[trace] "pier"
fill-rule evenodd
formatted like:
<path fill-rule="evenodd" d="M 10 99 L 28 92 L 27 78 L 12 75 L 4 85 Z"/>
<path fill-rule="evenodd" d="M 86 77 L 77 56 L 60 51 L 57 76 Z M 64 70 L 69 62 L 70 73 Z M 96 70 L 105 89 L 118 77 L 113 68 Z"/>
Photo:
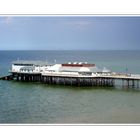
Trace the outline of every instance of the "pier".
<path fill-rule="evenodd" d="M 134 87 L 139 88 L 140 75 L 137 74 L 137 75 L 132 74 L 134 75 L 128 74 L 115 74 L 117 75 L 104 76 L 100 76 L 100 78 L 106 78 L 114 80 L 114 87 L 116 85 L 117 81 L 120 81 L 123 88 L 124 87 Z"/>
<path fill-rule="evenodd" d="M 132 87 L 139 88 L 140 86 L 140 82 L 139 84 L 140 79 L 140 75 L 125 75 L 127 74 L 106 75 L 108 76 L 101 74 L 97 76 L 89 76 L 71 75 L 70 74 L 68 75 L 58 74 L 50 74 L 42 75 L 38 73 L 34 74 L 30 73 L 31 74 L 23 73 L 13 73 L 13 75 L 5 76 L 6 77 L 1 77 L 0 80 L 14 80 L 24 82 L 37 82 L 45 84 L 63 85 L 80 86 L 107 86 L 112 87 L 118 84 L 116 83 L 119 82 L 122 87 Z"/>
<path fill-rule="evenodd" d="M 117 82 L 121 82 L 121 86 L 124 87 L 134 87 L 139 88 L 140 75 L 132 76 L 125 75 L 123 74 L 118 76 L 116 73 L 116 75 L 112 75 L 104 76 L 106 75 L 90 76 L 80 76 L 68 75 L 70 76 L 62 75 L 53 75 L 49 74 L 51 75 L 42 76 L 42 80 L 40 80 L 44 83 L 49 84 L 59 84 L 68 85 L 85 86 L 113 86 L 117 85 Z"/>
<path fill-rule="evenodd" d="M 77 63 L 78 62 L 71 63 L 71 62 L 64 64 L 52 64 L 52 65 L 41 62 L 29 61 L 31 62 L 23 61 L 17 61 L 12 64 L 12 69 L 8 72 L 12 73 L 10 75 L 1 77 L 0 80 L 13 80 L 25 82 L 37 82 L 45 84 L 64 85 L 79 86 L 108 86 L 112 87 L 118 85 L 118 84 L 122 86 L 123 87 L 130 87 L 139 88 L 140 82 L 139 84 L 140 78 L 140 74 L 135 74 L 121 73 L 113 72 L 105 68 L 104 69 L 100 69 L 93 64 L 88 64 L 86 61 L 85 63 L 81 62 Z"/>
<path fill-rule="evenodd" d="M 32 74 L 24 73 L 13 73 L 12 78 L 13 76 L 13 79 L 17 80 L 15 81 L 19 81 L 32 82 L 40 82 L 41 80 L 41 74 L 37 73 Z"/>

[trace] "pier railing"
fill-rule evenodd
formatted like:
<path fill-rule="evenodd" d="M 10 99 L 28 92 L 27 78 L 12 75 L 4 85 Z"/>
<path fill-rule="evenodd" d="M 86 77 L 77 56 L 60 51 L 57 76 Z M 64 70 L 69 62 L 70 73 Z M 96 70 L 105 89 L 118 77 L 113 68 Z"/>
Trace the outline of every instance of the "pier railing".
<path fill-rule="evenodd" d="M 111 74 L 106 76 L 106 75 L 101 74 L 99 77 L 105 77 L 117 79 L 133 79 L 136 80 L 134 79 L 140 80 L 140 75 L 138 74 Z"/>

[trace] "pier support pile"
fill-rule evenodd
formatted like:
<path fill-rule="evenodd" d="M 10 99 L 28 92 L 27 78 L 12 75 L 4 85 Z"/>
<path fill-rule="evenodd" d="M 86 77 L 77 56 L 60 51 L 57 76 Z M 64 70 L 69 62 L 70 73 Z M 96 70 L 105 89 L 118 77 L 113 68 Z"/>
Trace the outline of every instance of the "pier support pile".
<path fill-rule="evenodd" d="M 49 84 L 53 84 L 68 85 L 83 86 L 114 86 L 115 82 L 115 80 L 113 79 L 108 78 L 104 78 L 88 77 L 68 77 L 52 76 L 42 76 L 41 81 L 43 83 Z"/>

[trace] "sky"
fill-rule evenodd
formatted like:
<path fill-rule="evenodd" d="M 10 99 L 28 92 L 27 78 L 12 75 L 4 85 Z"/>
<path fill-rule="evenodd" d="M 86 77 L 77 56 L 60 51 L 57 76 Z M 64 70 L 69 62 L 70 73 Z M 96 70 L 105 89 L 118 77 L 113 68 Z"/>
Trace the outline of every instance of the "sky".
<path fill-rule="evenodd" d="M 0 16 L 0 50 L 140 50 L 140 16 L 120 16 L 122 17 L 116 16 Z"/>

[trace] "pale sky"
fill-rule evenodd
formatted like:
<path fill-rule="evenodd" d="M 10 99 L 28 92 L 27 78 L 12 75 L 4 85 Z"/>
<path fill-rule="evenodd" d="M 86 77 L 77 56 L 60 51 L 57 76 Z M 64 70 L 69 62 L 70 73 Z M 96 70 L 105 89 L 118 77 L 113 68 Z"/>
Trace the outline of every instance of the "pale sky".
<path fill-rule="evenodd" d="M 140 50 L 140 17 L 128 17 L 108 16 L 110 17 L 104 16 L 47 16 L 6 16 L 0 16 L 0 50 Z"/>

